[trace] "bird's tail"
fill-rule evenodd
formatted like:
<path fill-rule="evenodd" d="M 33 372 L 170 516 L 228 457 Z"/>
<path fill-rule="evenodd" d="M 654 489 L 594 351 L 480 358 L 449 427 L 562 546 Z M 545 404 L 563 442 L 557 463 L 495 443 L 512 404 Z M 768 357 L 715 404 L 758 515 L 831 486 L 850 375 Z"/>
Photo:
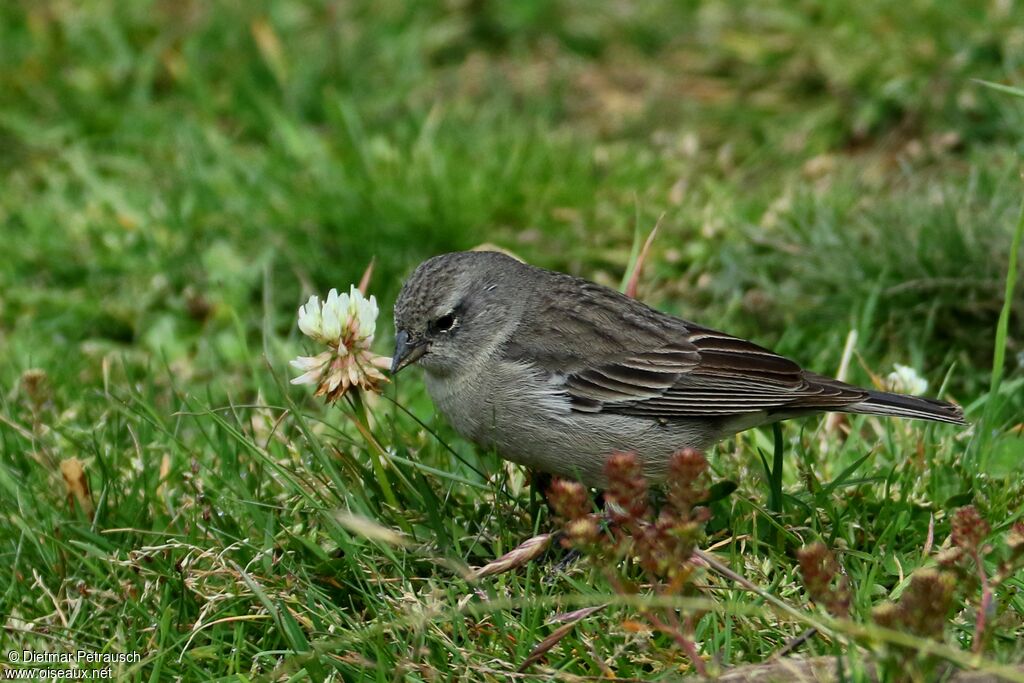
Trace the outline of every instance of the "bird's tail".
<path fill-rule="evenodd" d="M 948 402 L 899 394 L 875 391 L 868 391 L 868 398 L 861 402 L 845 406 L 840 410 L 850 413 L 889 416 L 927 420 L 955 424 L 966 424 L 961 407 Z"/>

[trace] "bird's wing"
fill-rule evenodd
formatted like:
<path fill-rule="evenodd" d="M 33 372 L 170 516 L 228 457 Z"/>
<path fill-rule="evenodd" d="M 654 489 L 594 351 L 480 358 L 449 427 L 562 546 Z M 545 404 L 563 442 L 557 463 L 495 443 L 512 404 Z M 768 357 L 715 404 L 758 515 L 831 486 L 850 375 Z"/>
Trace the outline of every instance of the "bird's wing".
<path fill-rule="evenodd" d="M 749 342 L 657 311 L 608 288 L 565 275 L 548 273 L 540 286 L 530 293 L 532 303 L 519 328 L 524 332 L 511 335 L 501 352 L 507 358 L 525 360 L 562 379 L 573 409 L 580 412 L 632 414 L 659 418 L 723 416 L 774 410 L 809 409 L 827 410 L 863 401 L 869 395 L 863 390 L 803 371 L 795 362 Z"/>
<path fill-rule="evenodd" d="M 565 386 L 575 410 L 582 412 L 606 412 L 663 418 L 727 415 L 795 408 L 827 409 L 855 403 L 867 398 L 867 392 L 839 382 L 805 372 L 794 362 L 750 342 L 715 331 L 689 325 L 682 336 L 656 348 L 605 359 L 595 364 L 580 368 L 565 377 Z"/>

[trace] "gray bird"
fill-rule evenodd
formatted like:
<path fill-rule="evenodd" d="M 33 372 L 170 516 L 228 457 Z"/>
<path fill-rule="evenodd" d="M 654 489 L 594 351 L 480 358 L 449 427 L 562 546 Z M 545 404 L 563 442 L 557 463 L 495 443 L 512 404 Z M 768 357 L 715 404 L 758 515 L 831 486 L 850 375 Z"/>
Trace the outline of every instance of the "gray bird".
<path fill-rule="evenodd" d="M 497 252 L 463 252 L 440 255 L 422 263 L 404 285 L 395 306 L 396 343 L 392 374 L 415 362 L 424 368 L 427 389 L 439 410 L 462 436 L 521 465 L 602 488 L 605 484 L 603 469 L 606 458 L 615 451 L 635 451 L 648 478 L 663 479 L 670 456 L 684 446 L 704 450 L 720 439 L 752 427 L 784 419 L 827 411 L 903 417 L 964 424 L 961 407 L 946 402 L 864 389 L 803 370 L 797 363 L 752 343 L 658 311 L 609 288 L 573 276 L 534 267 Z"/>

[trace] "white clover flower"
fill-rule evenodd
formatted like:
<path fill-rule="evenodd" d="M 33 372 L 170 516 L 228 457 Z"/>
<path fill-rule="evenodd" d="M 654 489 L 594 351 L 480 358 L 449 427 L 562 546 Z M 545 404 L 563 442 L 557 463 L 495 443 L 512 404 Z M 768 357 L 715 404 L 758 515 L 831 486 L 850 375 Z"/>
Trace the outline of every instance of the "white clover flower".
<path fill-rule="evenodd" d="M 322 336 L 322 323 L 321 308 L 318 297 L 314 295 L 309 298 L 306 305 L 300 306 L 299 310 L 298 325 L 301 331 L 306 335 L 319 341 L 323 341 Z"/>
<path fill-rule="evenodd" d="M 317 384 L 316 396 L 324 395 L 329 402 L 335 401 L 353 387 L 378 392 L 381 382 L 387 381 L 379 369 L 390 367 L 390 358 L 375 355 L 370 349 L 375 333 L 376 320 L 379 310 L 374 296 L 367 298 L 354 285 L 347 294 L 340 294 L 332 288 L 323 304 L 315 294 L 298 310 L 298 325 L 303 334 L 327 346 L 328 350 L 313 356 L 301 356 L 291 361 L 291 365 L 304 373 L 291 380 L 292 384 Z"/>
<path fill-rule="evenodd" d="M 899 364 L 894 364 L 894 371 L 888 374 L 886 378 L 886 386 L 887 390 L 899 393 L 914 395 L 919 395 L 924 394 L 927 390 L 929 385 L 927 380 L 919 376 L 916 370 L 911 367 Z"/>

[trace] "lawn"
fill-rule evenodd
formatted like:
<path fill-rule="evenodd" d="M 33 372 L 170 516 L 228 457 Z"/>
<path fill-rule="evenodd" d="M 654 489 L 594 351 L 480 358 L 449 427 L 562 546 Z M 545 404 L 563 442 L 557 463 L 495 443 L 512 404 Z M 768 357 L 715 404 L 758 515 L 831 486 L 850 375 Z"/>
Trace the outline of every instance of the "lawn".
<path fill-rule="evenodd" d="M 947 665 L 1023 677 L 1024 612 L 1024 287 L 1006 288 L 1021 204 L 1024 100 L 980 83 L 1024 84 L 1024 10 L 1012 2 L 616 3 L 571 0 L 315 1 L 24 0 L 0 5 L 0 669 L 18 666 L 4 651 L 138 653 L 112 669 L 123 680 L 670 680 L 695 670 L 690 645 L 713 674 L 779 657 L 820 658 L 851 680 L 934 680 Z M 644 237 L 659 224 L 636 294 L 653 306 L 766 345 L 823 374 L 836 375 L 847 351 L 847 380 L 867 386 L 883 382 L 896 363 L 913 367 L 939 395 L 964 405 L 970 429 L 861 417 L 801 420 L 741 434 L 707 453 L 714 501 L 698 544 L 718 568 L 687 562 L 688 577 L 666 588 L 629 553 L 598 546 L 574 561 L 557 545 L 529 563 L 482 578 L 471 571 L 559 525 L 517 468 L 459 438 L 434 410 L 417 369 L 405 371 L 382 392 L 327 405 L 290 380 L 289 359 L 314 349 L 296 327 L 296 310 L 311 295 L 349 287 L 373 264 L 368 289 L 382 304 L 375 351 L 391 353 L 391 306 L 405 275 L 429 255 L 490 243 L 533 263 L 619 287 Z M 604 605 L 564 629 L 565 612 Z M 680 618 L 679 629 L 658 629 L 657 613 Z M 545 652 L 530 653 L 551 634 L 563 636 Z"/>

